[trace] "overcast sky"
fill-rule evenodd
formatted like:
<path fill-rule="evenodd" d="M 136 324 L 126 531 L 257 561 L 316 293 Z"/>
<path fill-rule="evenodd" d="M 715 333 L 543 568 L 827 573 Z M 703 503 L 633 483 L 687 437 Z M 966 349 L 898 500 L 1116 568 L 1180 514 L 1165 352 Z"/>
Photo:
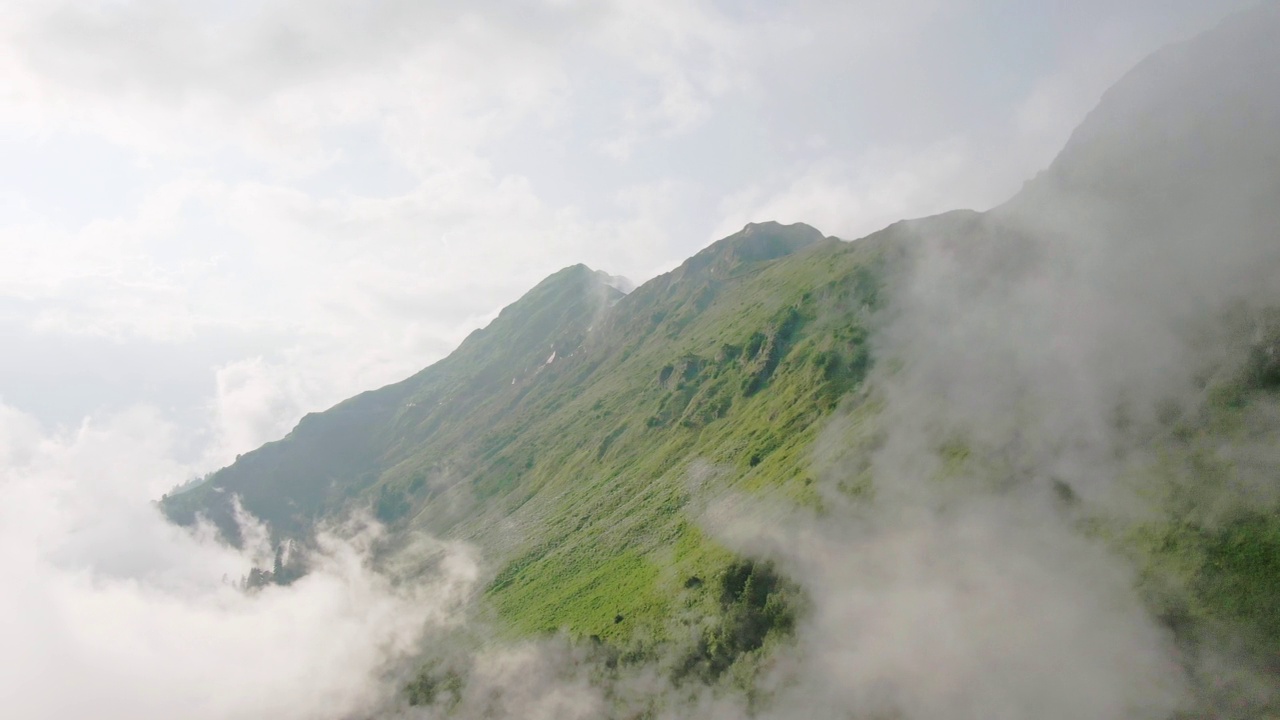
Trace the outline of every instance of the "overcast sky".
<path fill-rule="evenodd" d="M 441 356 L 542 277 L 576 261 L 642 282 L 751 220 L 806 221 L 828 234 L 854 239 L 898 219 L 963 207 L 984 209 L 1004 200 L 1051 158 L 1105 89 L 1147 52 L 1212 25 L 1245 2 L 1196 0 L 965 0 L 835 1 L 497 0 L 488 3 L 348 0 L 94 1 L 2 0 L 0 35 L 0 408 L 49 435 L 140 408 L 169 426 L 182 473 L 209 468 L 286 432 L 302 414 L 405 376 Z"/>

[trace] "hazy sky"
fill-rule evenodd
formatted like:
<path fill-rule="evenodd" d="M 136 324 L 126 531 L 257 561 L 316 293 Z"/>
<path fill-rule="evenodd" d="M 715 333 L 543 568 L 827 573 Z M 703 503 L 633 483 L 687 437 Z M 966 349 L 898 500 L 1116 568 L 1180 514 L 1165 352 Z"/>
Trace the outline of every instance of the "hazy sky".
<path fill-rule="evenodd" d="M 1154 48 L 1208 27 L 1245 2 L 1173 0 L 809 2 L 618 0 L 499 0 L 488 3 L 326 0 L 188 2 L 3 0 L 0 41 L 0 404 L 51 433 L 141 406 L 170 426 L 183 469 L 207 469 L 287 431 L 301 414 L 404 376 L 433 361 L 542 277 L 576 261 L 643 281 L 751 220 L 803 221 L 850 240 L 903 217 L 998 203 L 1047 163 L 1106 87 Z"/>

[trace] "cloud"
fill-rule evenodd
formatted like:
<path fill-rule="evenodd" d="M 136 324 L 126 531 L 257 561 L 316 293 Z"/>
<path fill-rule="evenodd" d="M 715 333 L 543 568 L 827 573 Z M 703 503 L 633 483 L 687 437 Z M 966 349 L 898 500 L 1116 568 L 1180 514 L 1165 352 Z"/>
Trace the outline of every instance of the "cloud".
<path fill-rule="evenodd" d="M 631 138 L 686 129 L 708 113 L 704 98 L 722 91 L 733 71 L 725 57 L 735 32 L 730 21 L 709 6 L 617 2 L 587 9 L 555 3 L 499 3 L 480 13 L 458 6 L 388 2 L 373 6 L 336 0 L 319 6 L 279 0 L 249 12 L 157 0 L 119 4 L 23 4 L 19 9 L 8 44 L 7 78 L 16 90 L 10 117 L 31 127 L 88 129 L 145 150 L 201 156 L 226 149 L 245 151 L 288 172 L 305 172 L 333 163 L 337 156 L 325 146 L 330 128 L 367 124 L 376 127 L 397 158 L 419 172 L 434 172 L 470 157 L 522 121 L 553 122 L 561 120 L 571 62 L 587 54 L 614 58 L 617 70 L 633 75 L 658 102 L 623 100 L 613 109 Z M 65 111 L 76 106 L 97 108 L 93 114 Z"/>
<path fill-rule="evenodd" d="M 1084 538 L 1043 499 L 977 497 L 938 512 L 921 503 L 878 502 L 861 513 L 838 512 L 817 517 L 798 514 L 780 522 L 776 511 L 767 523 L 740 504 L 726 515 L 722 506 L 711 528 L 733 545 L 773 559 L 805 588 L 810 609 L 803 617 L 795 647 L 781 649 L 762 685 L 773 689 L 763 718 L 791 718 L 847 715 L 855 717 L 950 718 L 1096 717 L 1100 718 L 1165 717 L 1185 705 L 1189 685 L 1170 635 L 1152 619 L 1135 593 L 1133 570 L 1100 545 Z M 884 485 L 919 482 L 909 476 L 877 475 Z"/>
<path fill-rule="evenodd" d="M 879 360 L 866 402 L 876 406 L 877 436 L 833 464 L 832 485 L 867 468 L 874 479 L 873 498 L 864 508 L 833 487 L 831 518 L 814 520 L 772 546 L 796 568 L 815 593 L 816 618 L 808 636 L 816 673 L 833 669 L 868 682 L 830 680 L 832 704 L 876 711 L 891 707 L 910 717 L 1064 716 L 1161 717 L 1185 707 L 1212 708 L 1218 700 L 1205 687 L 1217 683 L 1238 707 L 1266 703 L 1275 681 L 1251 661 L 1201 662 L 1230 643 L 1217 628 L 1201 628 L 1194 652 L 1173 643 L 1173 630 L 1156 620 L 1136 593 L 1137 571 L 1105 545 L 1081 537 L 1080 516 L 1054 496 L 1069 487 L 1085 518 L 1122 525 L 1168 514 L 1150 499 L 1180 479 L 1175 458 L 1184 448 L 1170 415 L 1212 438 L 1222 429 L 1208 420 L 1214 387 L 1229 383 L 1266 331 L 1261 309 L 1277 305 L 1276 211 L 1256 193 L 1277 179 L 1253 158 L 1274 155 L 1276 119 L 1276 73 L 1257 73 L 1228 86 L 1221 79 L 1243 77 L 1234 63 L 1272 67 L 1274 16 L 1269 9 L 1146 62 L 1113 90 L 1077 133 L 1063 159 L 1010 202 L 984 216 L 962 213 L 897 226 L 904 254 L 875 342 Z M 1188 490 L 1206 501 L 1194 511 L 1219 520 L 1229 511 L 1259 508 L 1257 464 L 1239 464 L 1222 481 L 1201 468 L 1188 469 Z M 839 454 L 857 429 L 836 422 L 817 452 Z M 1133 140 L 1154 131 L 1163 139 L 1146 145 Z M 1209 445 L 1235 445 L 1225 436 Z"/>
<path fill-rule="evenodd" d="M 378 540 L 376 531 L 320 535 L 310 574 L 295 583 L 246 594 L 232 584 L 271 553 L 269 547 L 233 550 L 216 542 L 212 530 L 199 528 L 194 535 L 168 524 L 147 499 L 184 470 L 167 458 L 173 430 L 146 408 L 87 422 L 71 434 L 45 433 L 32 418 L 0 405 L 1 437 L 19 440 L 0 449 L 0 552 L 8 577 L 0 597 L 0 624 L 7 641 L 0 652 L 1 684 L 8 712 L 26 718 L 61 718 L 86 715 L 107 718 L 342 718 L 377 708 L 395 692 L 400 663 L 416 652 L 425 633 L 454 622 L 477 577 L 476 564 L 465 548 L 437 543 L 416 548 L 419 558 L 435 558 L 435 571 L 407 581 L 377 571 L 370 556 Z"/>

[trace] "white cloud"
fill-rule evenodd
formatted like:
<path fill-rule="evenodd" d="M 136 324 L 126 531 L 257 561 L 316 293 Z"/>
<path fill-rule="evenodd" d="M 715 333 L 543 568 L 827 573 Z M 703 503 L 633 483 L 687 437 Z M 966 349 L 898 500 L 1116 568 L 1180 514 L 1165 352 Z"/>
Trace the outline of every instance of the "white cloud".
<path fill-rule="evenodd" d="M 937 514 L 920 507 L 880 507 L 886 522 L 806 518 L 802 526 L 778 532 L 779 554 L 810 591 L 813 610 L 800 629 L 798 646 L 778 663 L 796 676 L 794 685 L 779 692 L 777 717 L 826 717 L 843 713 L 872 716 L 887 714 L 908 718 L 1022 718 L 1159 718 L 1180 709 L 1187 696 L 1187 680 L 1178 664 L 1179 656 L 1163 629 L 1150 618 L 1131 588 L 1133 580 L 1124 564 L 1033 503 L 984 501 Z"/>
<path fill-rule="evenodd" d="M 0 405 L 0 438 L 17 438 L 0 448 L 0 551 L 7 578 L 0 595 L 0 630 L 7 639 L 0 651 L 0 693 L 11 716 L 34 719 L 88 716 L 107 718 L 341 718 L 374 709 L 395 689 L 393 672 L 431 628 L 452 622 L 476 578 L 476 567 L 465 549 L 437 544 L 427 550 L 439 560 L 438 571 L 422 582 L 398 583 L 374 570 L 369 559 L 372 530 L 347 537 L 323 535 L 312 573 L 292 585 L 246 594 L 226 582 L 246 574 L 255 555 L 270 557 L 269 547 L 234 551 L 215 542 L 210 531 L 193 535 L 167 524 L 146 500 L 185 469 L 168 458 L 174 429 L 145 408 L 86 423 L 73 432 L 45 434 L 32 418 Z"/>

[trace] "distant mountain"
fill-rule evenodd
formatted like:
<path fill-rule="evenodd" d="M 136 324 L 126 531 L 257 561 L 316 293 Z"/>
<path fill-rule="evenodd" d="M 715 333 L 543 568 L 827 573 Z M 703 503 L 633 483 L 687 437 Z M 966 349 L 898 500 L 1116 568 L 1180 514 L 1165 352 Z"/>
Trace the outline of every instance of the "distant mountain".
<path fill-rule="evenodd" d="M 287 437 L 248 453 L 197 488 L 165 500 L 169 517 L 186 524 L 203 513 L 234 538 L 233 494 L 280 537 L 304 537 L 315 522 L 366 506 L 393 529 L 419 528 L 476 542 L 497 566 L 486 599 L 514 633 L 564 629 L 620 643 L 642 632 L 661 638 L 669 615 L 732 563 L 730 553 L 702 534 L 690 513 L 699 502 L 733 491 L 816 508 L 823 504 L 815 482 L 824 471 L 813 442 L 839 414 L 850 428 L 839 442 L 850 469 L 840 488 L 854 497 L 875 485 L 866 457 L 879 442 L 873 368 L 913 360 L 879 355 L 903 309 L 894 303 L 924 262 L 944 258 L 941 293 L 1005 307 L 1027 300 L 1025 336 L 1017 349 L 1000 346 L 1010 329 L 977 323 L 936 327 L 896 349 L 918 347 L 960 364 L 971 354 L 984 381 L 1032 359 L 1062 370 L 1063 385 L 1084 362 L 1103 380 L 1097 401 L 1124 415 L 1147 376 L 1170 375 L 1160 392 L 1185 385 L 1200 394 L 1180 405 L 1151 403 L 1156 430 L 1132 442 L 1148 454 L 1195 466 L 1191 456 L 1242 442 L 1280 443 L 1280 427 L 1249 425 L 1249 413 L 1276 401 L 1279 327 L 1264 320 L 1280 297 L 1280 7 L 1268 5 L 1233 18 L 1214 31 L 1151 55 L 1108 92 L 1050 166 L 1010 201 L 988 213 L 961 211 L 899 223 L 853 243 L 831 238 L 806 225 L 753 224 L 705 249 L 675 269 L 624 294 L 610 275 L 578 265 L 554 274 L 465 340 L 453 354 L 412 377 L 305 417 Z M 1143 567 L 1143 578 L 1183 577 L 1176 589 L 1151 590 L 1152 602 L 1180 638 L 1225 627 L 1255 638 L 1258 657 L 1280 657 L 1279 578 L 1280 522 L 1271 506 L 1209 521 L 1185 502 L 1153 524 L 1106 532 Z M 1087 333 L 1088 347 L 1061 346 L 1063 328 Z M 1160 360 L 1162 349 L 1196 355 L 1184 368 Z M 970 448 L 939 449 L 951 464 L 965 461 Z M 1078 297 L 1044 297 L 1080 280 Z M 1063 497 L 1076 496 L 1070 482 L 1058 481 Z"/>
<path fill-rule="evenodd" d="M 1243 202 L 1275 196 L 1275 161 L 1280 155 L 1280 139 L 1273 131 L 1280 122 L 1280 100 L 1275 93 L 1280 84 L 1280 46 L 1275 41 L 1280 22 L 1280 6 L 1269 2 L 1252 11 L 1231 16 L 1212 32 L 1163 48 L 1141 62 L 1105 93 L 1099 104 L 1077 128 L 1041 180 L 1053 183 L 1058 192 L 1122 193 L 1128 206 L 1133 198 L 1162 205 L 1165 211 L 1185 215 L 1180 209 L 1188 201 L 1193 207 L 1210 200 L 1221 201 L 1226 193 L 1239 194 Z M 1204 192 L 1209 186 L 1226 184 L 1218 194 Z"/>
<path fill-rule="evenodd" d="M 1107 91 L 1049 167 L 995 214 L 1002 218 L 1020 215 L 1043 231 L 1080 233 L 1086 227 L 1110 238 L 1113 251 L 1186 263 L 1165 271 L 1203 277 L 1187 289 L 1195 293 L 1229 286 L 1234 277 L 1260 282 L 1250 268 L 1265 271 L 1280 255 L 1274 232 L 1280 221 L 1280 172 L 1280 50 L 1280 5 L 1270 1 L 1251 11 L 1234 15 L 1210 32 L 1160 50 L 1144 60 Z M 1161 268 L 1159 262 L 1147 262 L 1148 268 Z M 1236 237 L 1224 243 L 1224 232 Z"/>

